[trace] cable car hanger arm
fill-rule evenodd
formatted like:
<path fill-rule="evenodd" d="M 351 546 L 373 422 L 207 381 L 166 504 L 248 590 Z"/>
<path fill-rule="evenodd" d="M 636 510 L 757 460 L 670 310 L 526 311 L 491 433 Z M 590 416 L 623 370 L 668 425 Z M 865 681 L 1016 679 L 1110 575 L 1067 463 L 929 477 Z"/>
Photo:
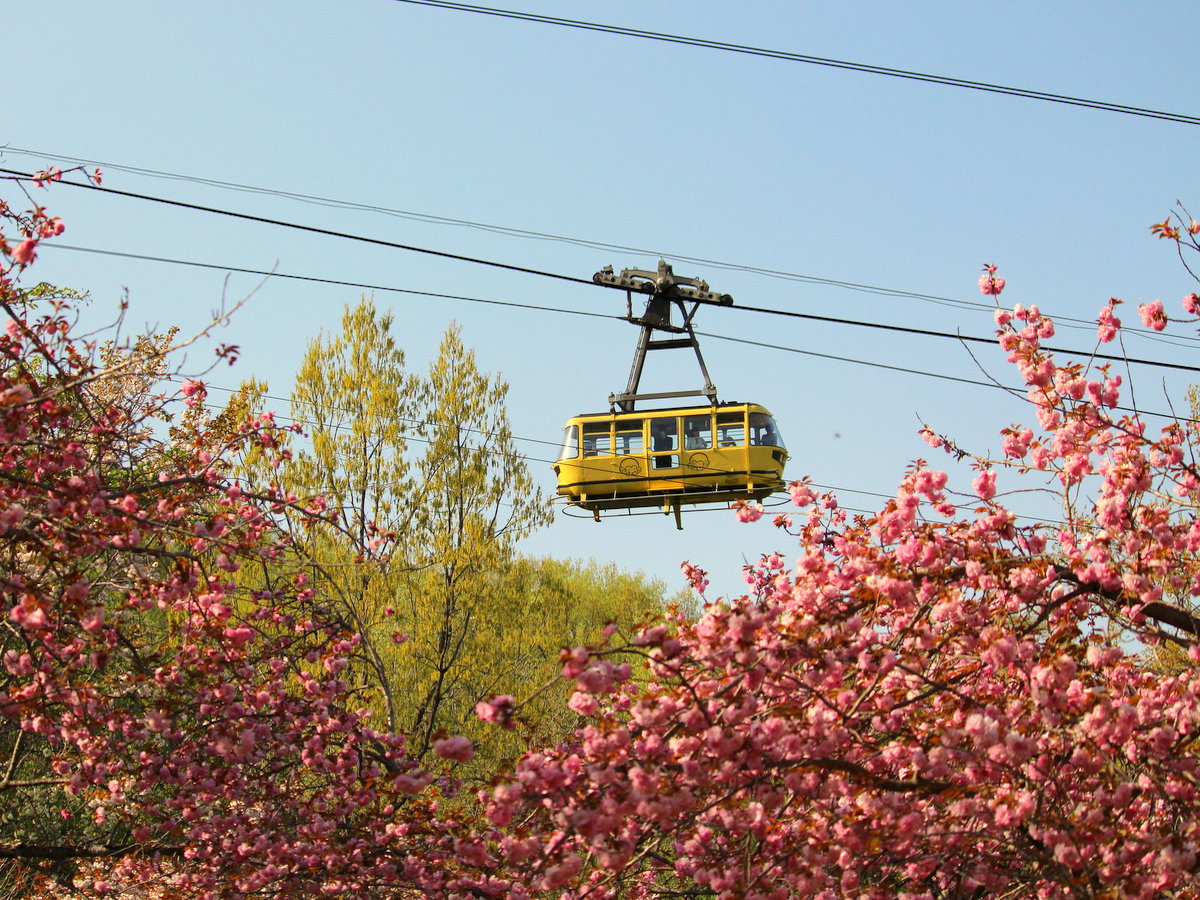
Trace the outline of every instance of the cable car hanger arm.
<path fill-rule="evenodd" d="M 609 407 L 632 413 L 637 400 L 692 396 L 703 396 L 713 405 L 717 404 L 717 390 L 708 373 L 692 323 L 700 304 L 731 306 L 733 302 L 731 295 L 714 293 L 703 279 L 677 277 L 668 263 L 660 259 L 656 273 L 640 269 L 625 269 L 617 276 L 610 265 L 594 275 L 593 280 L 598 284 L 625 289 L 627 294 L 627 320 L 641 328 L 625 392 L 609 394 Z M 651 350 L 681 349 L 687 347 L 693 349 L 704 380 L 704 388 L 697 390 L 645 393 L 638 392 L 647 352 Z M 644 313 L 635 319 L 632 310 L 632 294 L 635 290 L 649 295 Z M 683 321 L 682 327 L 674 325 L 671 320 L 671 304 L 678 305 Z M 655 329 L 682 336 L 666 340 L 653 340 Z"/>
<path fill-rule="evenodd" d="M 701 279 L 675 276 L 671 266 L 660 258 L 656 272 L 639 269 L 623 269 L 619 275 L 615 274 L 612 266 L 607 266 L 593 276 L 593 282 L 599 285 L 654 295 L 668 295 L 674 298 L 712 305 L 733 306 L 733 298 L 729 295 L 711 291 L 707 282 Z"/>

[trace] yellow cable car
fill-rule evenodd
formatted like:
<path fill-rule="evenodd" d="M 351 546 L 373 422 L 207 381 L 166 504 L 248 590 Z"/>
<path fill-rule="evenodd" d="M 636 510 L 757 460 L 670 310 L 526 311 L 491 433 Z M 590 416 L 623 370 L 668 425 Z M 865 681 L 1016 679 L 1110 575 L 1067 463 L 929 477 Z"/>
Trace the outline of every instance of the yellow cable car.
<path fill-rule="evenodd" d="M 784 487 L 783 471 L 788 455 L 772 416 L 764 407 L 755 404 L 723 403 L 716 405 L 643 411 L 585 414 L 570 419 L 564 428 L 563 449 L 553 467 L 558 479 L 557 493 L 566 497 L 567 503 L 591 511 L 597 520 L 601 511 L 656 506 L 678 510 L 680 504 L 725 503 L 740 499 L 760 500 Z"/>
<path fill-rule="evenodd" d="M 771 414 L 761 405 L 742 403 L 720 403 L 706 367 L 692 323 L 699 305 L 732 306 L 731 296 L 712 292 L 704 280 L 676 276 L 670 265 L 660 259 L 657 270 L 625 269 L 618 275 L 608 266 L 592 278 L 595 283 L 627 291 L 627 320 L 641 329 L 625 392 L 609 394 L 610 412 L 578 415 L 565 424 L 563 450 L 553 467 L 558 479 L 557 493 L 565 497 L 567 505 L 589 510 L 598 522 L 603 511 L 659 506 L 675 515 L 676 525 L 681 528 L 680 509 L 682 504 L 729 503 L 740 500 L 761 500 L 784 487 L 783 471 L 788 455 Z M 646 393 L 638 390 L 648 352 L 691 348 L 704 380 L 702 389 Z M 638 401 L 705 396 L 707 405 L 637 411 Z M 632 307 L 632 293 L 649 294 L 645 313 L 635 318 Z M 672 308 L 682 313 L 681 326 L 672 322 Z M 655 332 L 666 332 L 672 337 L 655 340 Z"/>

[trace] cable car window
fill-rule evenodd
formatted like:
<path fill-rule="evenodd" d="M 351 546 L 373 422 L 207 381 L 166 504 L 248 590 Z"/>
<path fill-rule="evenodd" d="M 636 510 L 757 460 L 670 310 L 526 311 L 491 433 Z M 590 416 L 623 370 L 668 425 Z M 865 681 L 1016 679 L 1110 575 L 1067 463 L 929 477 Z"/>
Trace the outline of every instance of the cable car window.
<path fill-rule="evenodd" d="M 563 459 L 576 458 L 579 453 L 578 426 L 572 424 L 563 429 L 564 435 L 563 443 L 559 458 Z"/>
<path fill-rule="evenodd" d="M 750 428 L 751 444 L 765 446 L 775 446 L 784 447 L 783 442 L 772 418 L 764 413 L 750 413 Z"/>
<path fill-rule="evenodd" d="M 653 468 L 672 468 L 680 466 L 678 454 L 669 452 L 678 450 L 678 418 L 664 418 L 651 420 L 651 448 L 654 454 L 653 463 Z"/>
<path fill-rule="evenodd" d="M 685 450 L 699 450 L 712 448 L 712 419 L 710 415 L 690 416 L 685 418 L 684 428 L 685 440 Z"/>
<path fill-rule="evenodd" d="M 718 447 L 731 447 L 745 444 L 745 420 L 742 413 L 717 413 L 717 437 Z"/>
<path fill-rule="evenodd" d="M 583 434 L 584 456 L 610 455 L 612 450 L 610 425 L 606 422 L 583 424 Z"/>
<path fill-rule="evenodd" d="M 641 454 L 644 448 L 643 439 L 643 420 L 624 420 L 616 422 L 616 454 Z"/>

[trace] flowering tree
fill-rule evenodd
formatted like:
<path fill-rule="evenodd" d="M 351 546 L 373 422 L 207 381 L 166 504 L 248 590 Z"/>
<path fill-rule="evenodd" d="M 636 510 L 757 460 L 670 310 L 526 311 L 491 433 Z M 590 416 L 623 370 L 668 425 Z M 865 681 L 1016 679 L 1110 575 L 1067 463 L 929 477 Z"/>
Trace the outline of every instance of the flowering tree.
<path fill-rule="evenodd" d="M 0 236 L 0 304 L 9 320 L 0 340 L 0 797 L 0 889 L 10 896 L 59 895 L 66 888 L 173 896 L 289 896 L 407 892 L 437 896 L 480 889 L 467 866 L 479 856 L 480 840 L 466 837 L 462 814 L 439 810 L 439 798 L 454 791 L 450 768 L 471 758 L 469 742 L 441 735 L 423 767 L 406 753 L 405 737 L 372 729 L 364 698 L 353 692 L 341 675 L 361 651 L 358 637 L 315 596 L 289 543 L 275 525 L 282 512 L 318 520 L 324 511 L 273 491 L 252 494 L 224 474 L 233 448 L 250 444 L 269 456 L 279 444 L 279 432 L 268 415 L 214 429 L 202 413 L 203 383 L 189 379 L 181 390 L 190 411 L 165 441 L 148 422 L 169 415 L 171 398 L 150 391 L 171 348 L 164 341 L 143 341 L 126 348 L 100 347 L 72 337 L 70 296 L 34 303 L 18 279 L 35 260 L 37 243 L 61 233 L 62 225 L 35 204 L 25 214 L 0 206 L 10 237 Z M 61 176 L 40 173 L 38 185 Z"/>
<path fill-rule="evenodd" d="M 1200 594 L 1199 425 L 1177 420 L 1158 430 L 1119 408 L 1121 378 L 1102 365 L 1058 361 L 1041 346 L 1054 326 L 1036 307 L 996 311 L 1000 344 L 1024 380 L 1036 423 L 1005 428 L 1002 458 L 979 457 L 926 429 L 928 442 L 976 465 L 971 503 L 956 506 L 945 474 L 918 460 L 877 515 L 853 519 L 802 481 L 790 486 L 799 514 L 775 520 L 800 542 L 794 567 L 774 553 L 747 571 L 751 594 L 711 604 L 697 622 L 665 621 L 626 642 L 564 654 L 564 674 L 577 682 L 571 704 L 586 720 L 571 743 L 525 756 L 511 776 L 484 796 L 492 822 L 507 831 L 504 860 L 527 869 L 526 885 L 575 897 L 1200 897 L 1197 850 L 1200 839 L 1200 621 L 1187 597 Z M 1063 502 L 1063 522 L 1022 526 L 997 492 L 998 470 L 1051 485 Z M 1163 673 L 1141 651 L 1163 643 L 1179 648 L 1177 672 Z M 1168 219 L 1164 236 L 1194 250 L 1200 225 Z M 1099 315 L 1099 341 L 1112 341 L 1120 327 L 1113 302 Z M 519 711 L 508 697 L 481 708 L 483 717 L 505 722 Z M 1156 302 L 1139 310 L 1148 328 L 1166 326 L 1164 307 Z M 997 297 L 1005 287 L 994 267 L 985 267 L 980 290 Z M 643 683 L 631 676 L 630 655 L 647 661 L 652 679 Z M 702 570 L 684 565 L 698 591 L 706 585 Z M 762 515 L 752 504 L 737 512 L 743 520 Z M 1196 314 L 1194 293 L 1183 304 Z"/>
<path fill-rule="evenodd" d="M 59 895 L 66 889 L 179 896 L 685 897 L 1198 897 L 1200 622 L 1188 597 L 1200 595 L 1198 425 L 1178 420 L 1159 430 L 1120 408 L 1121 378 L 1102 365 L 1058 361 L 1041 346 L 1054 325 L 1035 308 L 998 309 L 999 342 L 1024 380 L 1035 421 L 1005 429 L 1001 458 L 984 458 L 927 429 L 928 442 L 976 465 L 971 503 L 959 507 L 946 474 L 917 461 L 877 515 L 853 519 L 802 480 L 790 488 L 800 513 L 775 520 L 800 543 L 794 567 L 773 553 L 748 570 L 749 595 L 709 605 L 700 619 L 668 618 L 627 639 L 563 652 L 563 674 L 576 684 L 568 705 L 584 722 L 568 742 L 526 755 L 479 797 L 487 819 L 480 821 L 452 775 L 474 752 L 462 736 L 432 735 L 432 753 L 414 760 L 403 736 L 371 727 L 367 701 L 344 677 L 363 652 L 360 638 L 315 591 L 281 518 L 327 522 L 324 506 L 266 488 L 256 494 L 227 475 L 235 451 L 280 454 L 280 435 L 270 417 L 210 422 L 199 379 L 180 389 L 188 412 L 165 440 L 148 423 L 171 409 L 151 388 L 171 350 L 162 340 L 105 350 L 72 337 L 70 296 L 51 294 L 35 305 L 17 281 L 62 226 L 34 203 L 25 214 L 0 206 L 11 239 L 0 235 L 0 305 L 10 318 L 0 342 L 0 890 L 14 896 Z M 1062 523 L 1022 526 L 1002 501 L 998 472 L 1050 483 L 1062 499 Z M 1179 216 L 1154 227 L 1189 259 L 1200 225 Z M 521 707 L 506 695 L 479 705 L 480 717 L 511 729 Z M 1115 300 L 1100 311 L 1098 340 L 1113 341 L 1121 326 Z M 1138 310 L 1147 328 L 1166 328 L 1166 308 L 1156 301 Z M 998 298 L 1005 282 L 987 266 L 980 290 Z M 1169 669 L 1142 653 L 1159 645 L 1177 650 Z M 703 594 L 705 573 L 687 565 L 692 584 Z M 753 521 L 762 508 L 745 504 L 737 516 Z"/>

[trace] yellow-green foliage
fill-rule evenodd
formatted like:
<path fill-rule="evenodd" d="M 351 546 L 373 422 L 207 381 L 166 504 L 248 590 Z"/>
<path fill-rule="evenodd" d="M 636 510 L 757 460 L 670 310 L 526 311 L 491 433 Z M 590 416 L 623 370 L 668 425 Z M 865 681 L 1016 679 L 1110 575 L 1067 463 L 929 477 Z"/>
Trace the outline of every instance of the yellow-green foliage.
<path fill-rule="evenodd" d="M 601 643 L 605 626 L 614 624 L 621 635 L 629 635 L 650 614 L 662 612 L 666 604 L 666 586 L 639 573 L 628 573 L 611 564 L 601 565 L 593 561 L 520 558 L 511 566 L 504 614 L 493 624 L 494 650 L 480 659 L 477 668 L 484 694 L 509 694 L 522 702 L 521 719 L 534 733 L 535 743 L 552 743 L 570 733 L 579 721 L 565 703 L 576 686 L 561 677 L 560 653 L 563 648 Z M 490 727 L 464 729 L 468 736 L 477 738 L 493 759 L 513 758 L 521 749 L 520 742 L 531 737 Z"/>
<path fill-rule="evenodd" d="M 322 496 L 340 516 L 328 527 L 291 532 L 307 559 L 314 586 L 363 634 L 371 664 L 350 672 L 392 728 L 410 733 L 413 752 L 425 753 L 440 734 L 463 733 L 480 743 L 480 764 L 514 755 L 519 736 L 482 727 L 473 713 L 476 703 L 496 693 L 537 697 L 523 710 L 531 728 L 548 740 L 565 734 L 576 721 L 564 702 L 571 686 L 557 676 L 561 648 L 598 640 L 606 622 L 617 622 L 625 629 L 664 604 L 664 585 L 595 564 L 522 559 L 515 554 L 517 541 L 551 520 L 551 509 L 515 446 L 506 414 L 507 384 L 479 369 L 457 326 L 450 326 L 425 377 L 410 374 L 391 330 L 393 320 L 366 300 L 344 312 L 341 333 L 311 340 L 292 395 L 292 413 L 307 435 L 292 442 L 293 461 L 273 472 L 254 459 L 244 460 L 242 473 L 251 479 L 276 480 L 300 497 Z M 247 403 L 265 394 L 265 385 L 253 384 L 245 391 Z"/>
<path fill-rule="evenodd" d="M 425 380 L 418 426 L 426 444 L 416 467 L 413 501 L 417 509 L 409 536 L 414 553 L 403 625 L 409 636 L 412 683 L 407 692 L 414 702 L 410 717 L 402 723 L 422 748 L 441 730 L 455 730 L 469 717 L 478 698 L 477 660 L 493 652 L 491 635 L 496 619 L 504 614 L 506 572 L 512 561 L 515 542 L 550 520 L 550 504 L 535 485 L 513 441 L 505 408 L 507 384 L 478 370 L 473 352 L 464 347 L 458 326 L 450 326 Z"/>

